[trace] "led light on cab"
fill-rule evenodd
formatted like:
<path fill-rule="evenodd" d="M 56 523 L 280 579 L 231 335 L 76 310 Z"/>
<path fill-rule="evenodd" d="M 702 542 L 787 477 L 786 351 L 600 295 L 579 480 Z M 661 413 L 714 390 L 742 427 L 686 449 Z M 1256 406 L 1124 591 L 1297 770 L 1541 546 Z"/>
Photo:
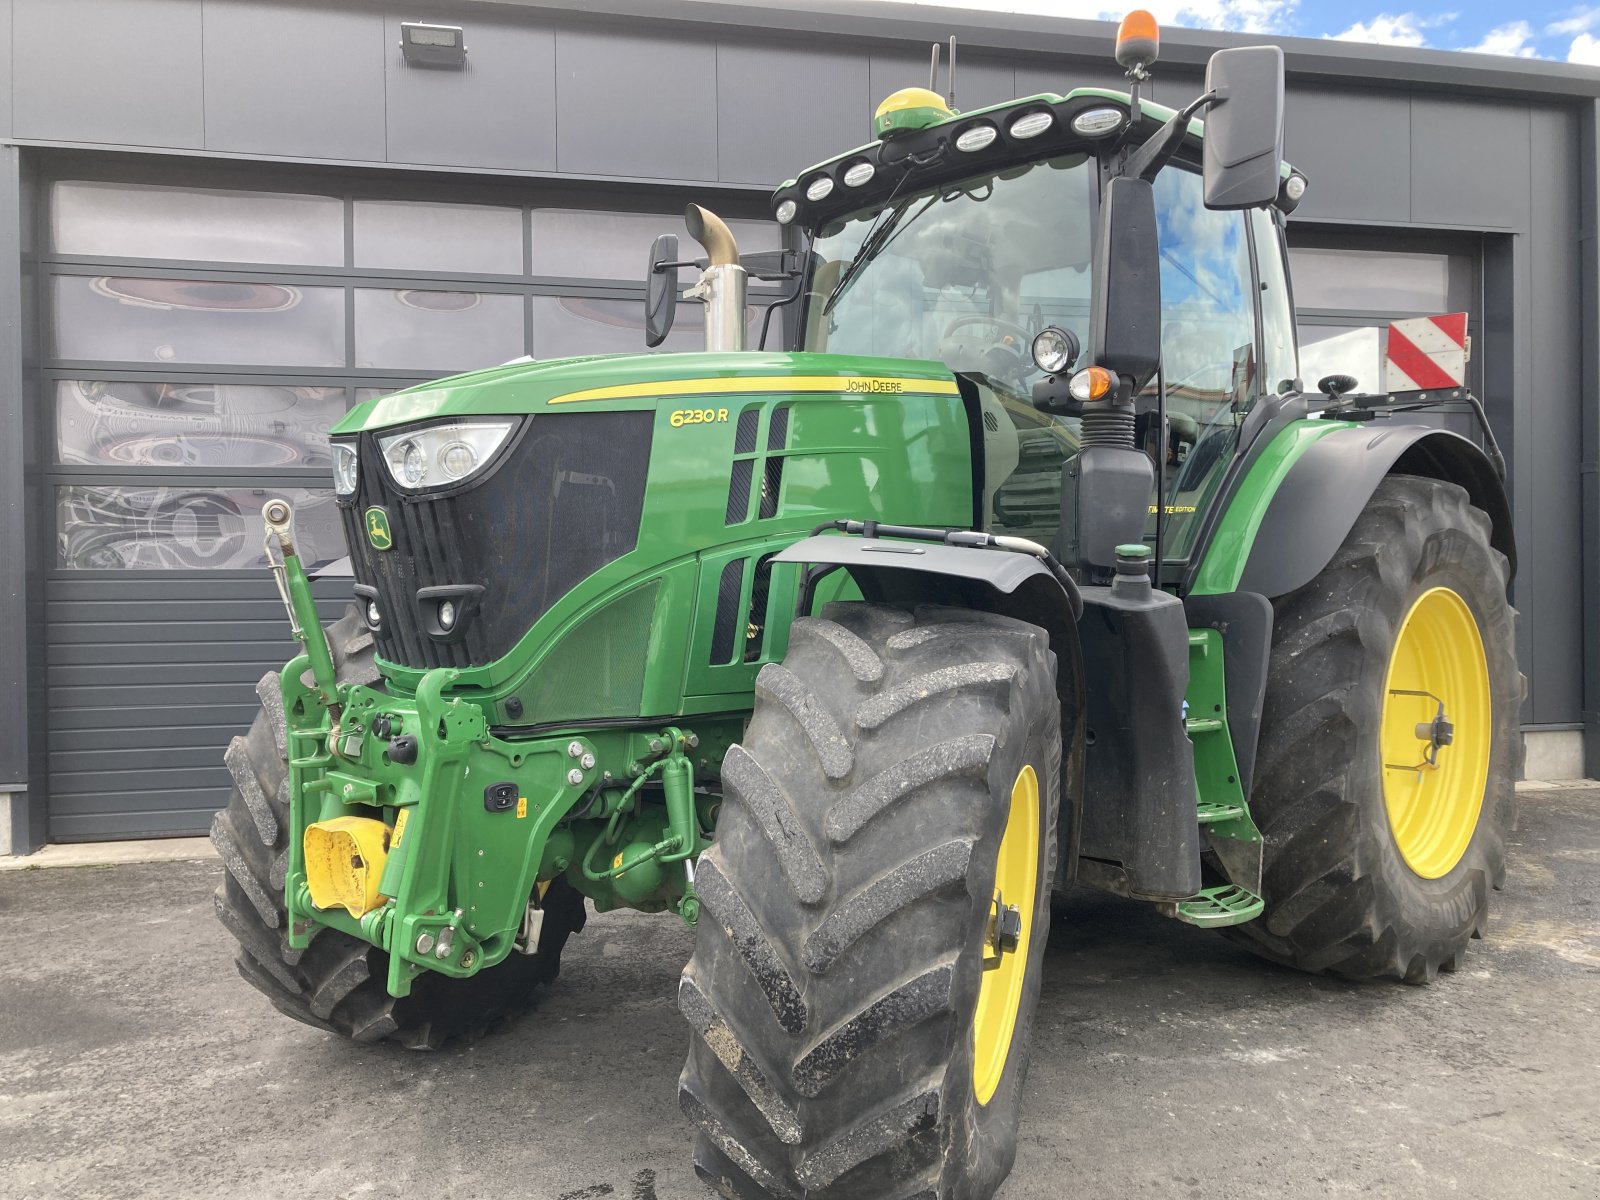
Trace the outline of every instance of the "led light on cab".
<path fill-rule="evenodd" d="M 1085 110 L 1074 117 L 1071 124 L 1074 131 L 1083 136 L 1101 136 L 1112 132 L 1121 127 L 1124 117 L 1122 110 L 1110 106 Z"/>
<path fill-rule="evenodd" d="M 993 143 L 999 134 L 995 126 L 986 123 L 971 126 L 960 133 L 955 140 L 957 149 L 963 152 L 974 152 L 984 149 Z"/>
<path fill-rule="evenodd" d="M 871 180 L 875 173 L 875 167 L 871 162 L 861 161 L 852 165 L 844 172 L 843 181 L 846 186 L 854 188 L 863 186 Z"/>
<path fill-rule="evenodd" d="M 1055 375 L 1071 367 L 1077 352 L 1075 341 L 1065 331 L 1050 325 L 1034 337 L 1031 348 L 1033 360 L 1037 366 L 1048 374 Z"/>
<path fill-rule="evenodd" d="M 781 224 L 788 224 L 792 222 L 797 213 L 797 203 L 792 199 L 785 199 L 778 204 L 775 213 L 777 221 Z"/>
<path fill-rule="evenodd" d="M 1045 133 L 1054 125 L 1054 113 L 1042 110 L 1025 114 L 1012 122 L 1008 132 L 1012 138 L 1020 140 L 1030 139 Z"/>
<path fill-rule="evenodd" d="M 831 177 L 823 175 L 812 180 L 807 186 L 805 194 L 809 201 L 816 202 L 823 200 L 833 191 L 834 183 Z"/>

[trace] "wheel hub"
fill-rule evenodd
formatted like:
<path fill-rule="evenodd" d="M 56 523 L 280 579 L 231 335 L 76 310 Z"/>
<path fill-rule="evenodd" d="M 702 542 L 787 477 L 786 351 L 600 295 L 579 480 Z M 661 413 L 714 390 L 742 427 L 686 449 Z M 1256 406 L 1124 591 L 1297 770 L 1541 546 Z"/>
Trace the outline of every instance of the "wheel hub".
<path fill-rule="evenodd" d="M 997 1090 L 1005 1070 L 1023 992 L 1038 878 L 1040 797 L 1038 780 L 1032 766 L 1023 766 L 1013 785 L 1007 822 L 997 856 L 995 881 L 983 945 L 983 972 L 973 1024 L 974 1091 L 979 1104 L 987 1104 Z M 1007 896 L 1020 903 L 1008 903 Z"/>
<path fill-rule="evenodd" d="M 1439 878 L 1451 871 L 1464 855 L 1477 824 L 1487 780 L 1492 723 L 1487 661 L 1477 619 L 1460 595 L 1447 587 L 1434 587 L 1419 595 L 1400 625 L 1387 671 L 1381 718 L 1381 744 L 1385 806 L 1396 845 L 1409 867 L 1422 878 Z"/>

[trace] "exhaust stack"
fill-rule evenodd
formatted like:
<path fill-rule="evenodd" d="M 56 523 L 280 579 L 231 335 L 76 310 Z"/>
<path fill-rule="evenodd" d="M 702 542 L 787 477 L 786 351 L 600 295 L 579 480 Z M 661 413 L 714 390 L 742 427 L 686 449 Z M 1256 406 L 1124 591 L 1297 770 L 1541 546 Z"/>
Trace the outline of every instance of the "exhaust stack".
<path fill-rule="evenodd" d="M 705 305 L 706 350 L 712 352 L 746 350 L 746 309 L 747 273 L 740 264 L 738 250 L 734 236 L 724 221 L 713 213 L 697 204 L 689 204 L 684 213 L 689 234 L 706 250 L 709 262 L 696 285 L 683 293 L 684 298 L 699 298 Z"/>

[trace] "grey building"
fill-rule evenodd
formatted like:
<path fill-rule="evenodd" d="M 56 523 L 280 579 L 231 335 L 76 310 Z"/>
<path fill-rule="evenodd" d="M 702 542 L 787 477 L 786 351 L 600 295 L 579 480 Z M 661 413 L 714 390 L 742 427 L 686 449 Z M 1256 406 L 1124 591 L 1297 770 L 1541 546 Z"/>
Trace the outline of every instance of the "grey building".
<path fill-rule="evenodd" d="M 928 42 L 959 36 L 958 106 L 1086 85 L 1121 86 L 1107 24 L 898 5 L 590 0 L 572 3 L 334 0 L 0 0 L 0 511 L 0 854 L 60 841 L 202 833 L 229 786 L 220 750 L 255 714 L 254 681 L 289 655 L 284 616 L 261 564 L 259 506 L 268 494 L 292 497 L 319 562 L 340 557 L 324 435 L 330 421 L 365 394 L 504 359 L 638 347 L 645 247 L 693 197 L 732 217 L 747 248 L 779 245 L 766 192 L 808 164 L 866 140 L 875 101 L 926 78 Z M 1600 490 L 1599 71 L 1562 65 L 1288 39 L 1288 156 L 1312 181 L 1289 230 L 1303 344 L 1407 315 L 1468 310 L 1475 380 L 1509 461 L 1522 569 L 1516 585 L 1530 775 L 1600 775 Z M 1243 38 L 1167 30 L 1153 95 L 1177 103 L 1197 93 L 1208 53 Z M 402 20 L 460 26 L 468 53 L 457 67 L 409 63 L 400 46 Z M 695 313 L 686 308 L 673 339 L 696 345 Z M 331 615 L 348 584 L 320 582 Z"/>

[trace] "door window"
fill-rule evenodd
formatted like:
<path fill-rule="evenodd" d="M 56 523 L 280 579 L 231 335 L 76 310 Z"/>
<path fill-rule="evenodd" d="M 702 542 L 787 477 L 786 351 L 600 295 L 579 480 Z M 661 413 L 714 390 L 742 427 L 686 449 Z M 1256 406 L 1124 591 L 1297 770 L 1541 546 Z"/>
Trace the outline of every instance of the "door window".
<path fill-rule="evenodd" d="M 1201 176 L 1185 169 L 1171 168 L 1159 174 L 1154 186 L 1161 260 L 1163 374 L 1169 418 L 1162 488 L 1166 517 L 1163 557 L 1170 559 L 1186 558 L 1199 528 L 1200 517 L 1209 503 L 1235 450 L 1239 418 L 1262 391 L 1257 355 L 1254 298 L 1256 290 L 1243 214 L 1205 209 Z M 1146 450 L 1158 457 L 1160 453 L 1159 431 L 1152 415 L 1142 418 L 1139 428 Z M 1145 393 L 1154 397 L 1157 384 L 1152 380 Z M 1149 534 L 1154 535 L 1154 503 Z"/>

